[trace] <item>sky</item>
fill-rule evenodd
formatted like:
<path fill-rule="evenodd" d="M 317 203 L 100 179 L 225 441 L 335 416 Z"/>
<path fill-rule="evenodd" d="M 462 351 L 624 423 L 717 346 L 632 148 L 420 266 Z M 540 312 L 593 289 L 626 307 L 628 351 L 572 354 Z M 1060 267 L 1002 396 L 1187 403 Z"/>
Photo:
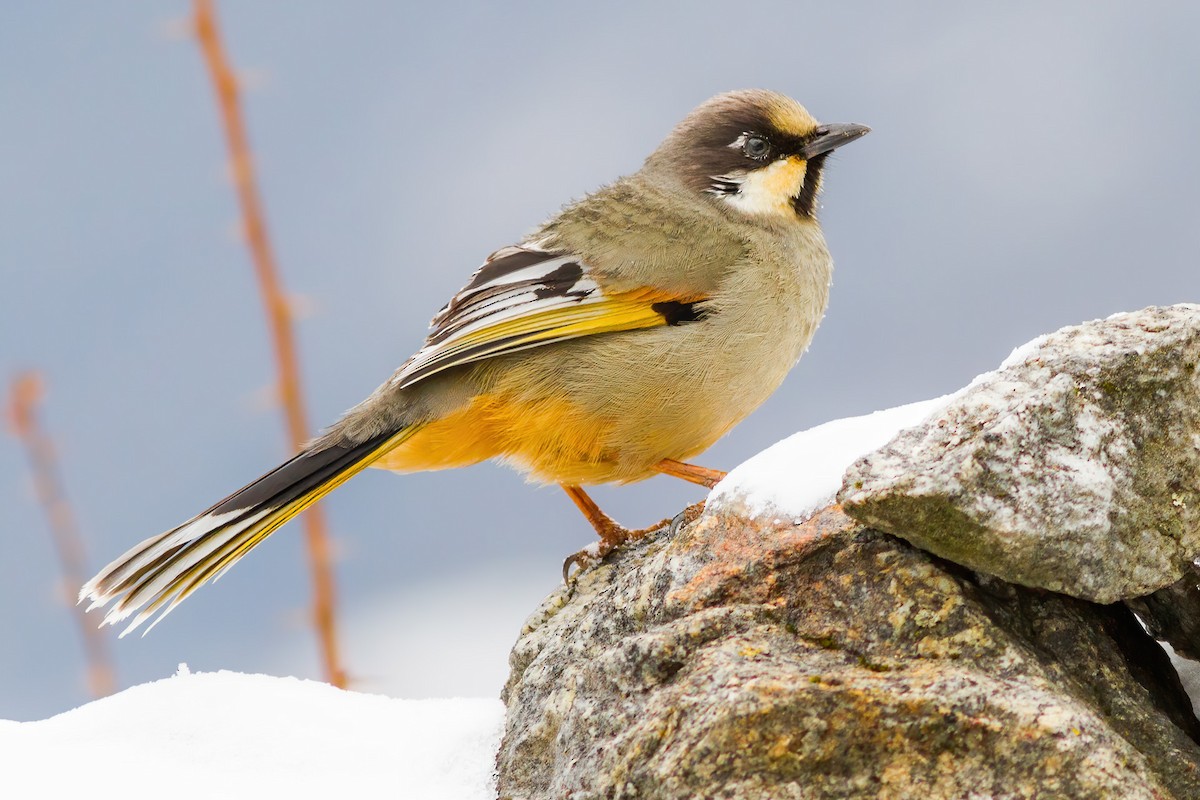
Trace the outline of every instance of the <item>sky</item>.
<path fill-rule="evenodd" d="M 1199 52 L 1194 46 L 1200 7 L 1181 3 L 823 4 L 789 3 L 432 4 L 223 2 L 218 7 L 228 49 L 243 75 L 248 123 L 273 243 L 296 308 L 305 388 L 314 425 L 328 424 L 385 379 L 422 342 L 428 320 L 491 251 L 515 241 L 566 202 L 633 170 L 690 108 L 719 91 L 760 86 L 793 95 L 821 121 L 867 123 L 874 131 L 830 159 L 820 217 L 836 264 L 830 307 L 810 350 L 767 404 L 697 461 L 724 470 L 803 427 L 953 392 L 1032 337 L 1068 324 L 1155 304 L 1200 301 Z M 36 367 L 48 383 L 41 419 L 58 444 L 62 472 L 96 569 L 139 540 L 176 525 L 286 457 L 285 429 L 272 399 L 273 360 L 249 260 L 237 234 L 237 213 L 213 97 L 196 45 L 186 32 L 187 3 L 3 4 L 0 13 L 0 381 Z M 325 501 L 336 541 L 346 663 L 359 688 L 404 696 L 495 695 L 506 652 L 524 617 L 555 584 L 562 559 L 595 536 L 561 491 L 532 487 L 504 467 L 490 465 L 404 477 L 369 470 Z M 319 677 L 315 646 L 304 623 L 309 591 L 299 525 L 290 525 L 143 638 L 111 639 L 121 686 L 169 676 L 177 666 Z M 20 447 L 11 436 L 0 436 L 0 660 L 0 719 L 38 719 L 86 701 L 77 633 L 59 598 L 58 571 Z M 671 515 L 703 495 L 694 486 L 662 478 L 594 493 L 604 510 L 635 528 Z M 499 669 L 462 669 L 482 658 Z"/>

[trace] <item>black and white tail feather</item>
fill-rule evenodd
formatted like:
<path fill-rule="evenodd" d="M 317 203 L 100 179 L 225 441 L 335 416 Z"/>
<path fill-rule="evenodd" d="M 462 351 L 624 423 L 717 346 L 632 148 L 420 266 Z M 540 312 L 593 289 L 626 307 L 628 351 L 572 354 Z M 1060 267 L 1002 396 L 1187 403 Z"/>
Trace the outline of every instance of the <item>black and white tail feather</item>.
<path fill-rule="evenodd" d="M 160 614 L 145 630 L 149 630 L 200 586 L 217 579 L 269 534 L 368 465 L 382 451 L 394 446 L 408 430 L 377 437 L 357 445 L 332 445 L 303 452 L 178 527 L 139 543 L 82 586 L 79 600 L 92 599 L 87 611 L 111 604 L 101 624 L 112 625 L 134 616 L 120 636 L 127 635 L 160 610 Z"/>

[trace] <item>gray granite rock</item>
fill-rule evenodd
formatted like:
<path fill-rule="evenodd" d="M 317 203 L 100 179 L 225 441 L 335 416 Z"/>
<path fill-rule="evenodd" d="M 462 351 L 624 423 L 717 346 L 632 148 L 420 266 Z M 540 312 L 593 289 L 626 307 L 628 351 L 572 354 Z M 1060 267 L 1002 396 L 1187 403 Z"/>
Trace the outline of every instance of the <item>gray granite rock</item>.
<path fill-rule="evenodd" d="M 1036 340 L 1011 357 L 1000 370 L 982 377 L 924 425 L 904 431 L 886 447 L 859 460 L 847 473 L 839 499 L 849 515 L 875 528 L 895 534 L 943 558 L 1024 586 L 1044 588 L 1103 603 L 1149 594 L 1179 581 L 1200 552 L 1200 305 L 1176 305 L 1133 312 L 1064 329 Z"/>
<path fill-rule="evenodd" d="M 708 514 L 672 538 L 664 531 L 619 551 L 552 595 L 530 619 L 510 657 L 505 736 L 497 759 L 500 797 L 539 800 L 738 798 L 1114 798 L 1167 800 L 1200 797 L 1200 728 L 1166 656 L 1123 605 L 1103 606 L 982 576 L 862 526 L 831 507 L 798 527 Z"/>

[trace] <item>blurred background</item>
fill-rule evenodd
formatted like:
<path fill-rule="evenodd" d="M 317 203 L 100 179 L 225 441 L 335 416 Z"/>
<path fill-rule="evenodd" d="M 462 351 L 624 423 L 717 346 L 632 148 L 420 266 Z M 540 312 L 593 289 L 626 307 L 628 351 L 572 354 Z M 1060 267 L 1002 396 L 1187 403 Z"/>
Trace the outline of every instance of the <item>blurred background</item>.
<path fill-rule="evenodd" d="M 758 85 L 794 95 L 821 120 L 870 124 L 873 134 L 838 153 L 827 172 L 822 219 L 836 265 L 831 307 L 810 351 L 774 398 L 701 460 L 726 470 L 795 429 L 953 391 L 1037 334 L 1118 311 L 1200 299 L 1199 5 L 1182 3 L 853 4 L 712 2 L 567 4 L 224 2 L 218 6 L 226 43 L 242 78 L 251 142 L 283 281 L 294 298 L 310 415 L 324 425 L 375 387 L 422 341 L 427 321 L 491 250 L 512 242 L 567 201 L 636 168 L 673 124 L 707 96 Z M 87 542 L 90 573 L 137 541 L 175 525 L 282 460 L 289 449 L 273 394 L 275 367 L 231 187 L 219 117 L 183 2 L 74 2 L 0 5 L 0 380 L 36 367 L 48 384 L 40 418 L 57 443 L 61 472 Z M 561 491 L 535 488 L 500 466 L 464 470 L 402 477 L 369 470 L 325 502 L 336 540 L 343 656 L 356 689 L 406 696 L 495 696 L 522 620 L 557 583 L 561 561 L 595 536 Z M 310 588 L 300 528 L 294 523 L 144 638 L 111 639 L 120 686 L 169 676 L 177 666 L 321 677 L 306 613 Z M 87 701 L 80 640 L 58 592 L 58 570 L 18 440 L 3 436 L 0 451 L 0 719 L 40 719 Z M 696 487 L 663 478 L 595 493 L 608 513 L 635 527 L 668 516 L 703 495 Z"/>

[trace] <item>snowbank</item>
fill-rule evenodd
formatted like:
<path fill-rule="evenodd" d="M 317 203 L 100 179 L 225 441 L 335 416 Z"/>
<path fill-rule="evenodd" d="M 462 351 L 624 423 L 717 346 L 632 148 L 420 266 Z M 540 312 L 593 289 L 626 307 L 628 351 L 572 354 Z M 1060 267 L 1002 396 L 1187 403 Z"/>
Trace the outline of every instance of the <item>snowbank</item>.
<path fill-rule="evenodd" d="M 390 797 L 429 800 L 491 800 L 493 760 L 502 733 L 504 709 L 499 699 L 401 700 L 338 690 L 320 682 L 227 672 L 191 674 L 183 666 L 177 676 L 130 689 L 44 721 L 20 723 L 0 721 L 0 746 L 4 767 L 0 775 L 0 795 L 8 797 L 85 797 L 97 800 L 163 796 L 175 798 L 287 798 Z"/>

